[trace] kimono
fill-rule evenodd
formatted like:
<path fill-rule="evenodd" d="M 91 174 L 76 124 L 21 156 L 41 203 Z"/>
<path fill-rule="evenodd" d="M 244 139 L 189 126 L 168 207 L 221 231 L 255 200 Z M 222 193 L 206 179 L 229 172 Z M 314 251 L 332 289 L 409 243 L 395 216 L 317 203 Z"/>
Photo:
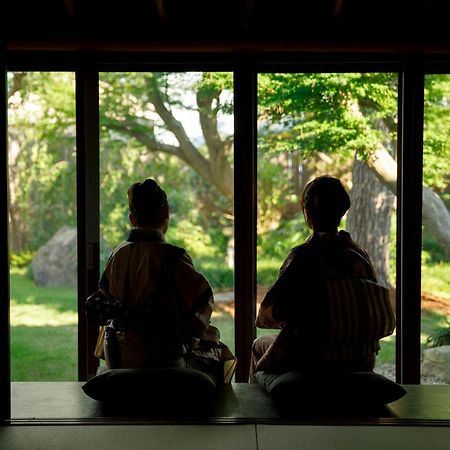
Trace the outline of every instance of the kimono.
<path fill-rule="evenodd" d="M 213 293 L 207 279 L 195 269 L 191 258 L 184 249 L 166 243 L 163 235 L 160 231 L 148 228 L 133 228 L 127 240 L 114 250 L 107 263 L 99 283 L 99 292 L 94 301 L 88 302 L 88 315 L 100 325 L 106 325 L 106 338 L 104 342 L 104 351 L 107 368 L 189 367 L 200 343 L 209 343 L 214 350 L 212 355 L 204 352 L 204 345 L 200 353 L 218 359 L 219 331 L 209 325 L 214 303 Z"/>
<path fill-rule="evenodd" d="M 261 304 L 256 321 L 256 326 L 260 328 L 281 329 L 279 336 L 264 336 L 256 340 L 253 347 L 251 379 L 255 371 L 261 370 L 279 373 L 305 368 L 344 368 L 356 370 L 371 370 L 374 364 L 375 356 L 379 349 L 379 339 L 374 339 L 363 342 L 330 342 L 323 336 L 327 335 L 325 328 L 332 324 L 333 317 L 329 319 L 324 300 L 324 287 L 328 279 L 364 279 L 376 283 L 375 273 L 367 253 L 358 246 L 344 230 L 338 233 L 314 233 L 305 243 L 292 249 L 280 270 L 279 277 L 266 294 Z"/>

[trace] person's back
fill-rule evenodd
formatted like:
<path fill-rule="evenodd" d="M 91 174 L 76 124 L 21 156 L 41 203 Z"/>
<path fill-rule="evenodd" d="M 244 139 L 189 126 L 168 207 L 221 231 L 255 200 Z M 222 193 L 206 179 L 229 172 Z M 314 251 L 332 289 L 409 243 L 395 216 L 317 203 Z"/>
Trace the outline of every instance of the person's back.
<path fill-rule="evenodd" d="M 350 206 L 350 199 L 339 180 L 331 177 L 319 177 L 307 185 L 302 196 L 302 205 L 305 218 L 308 224 L 313 230 L 313 234 L 306 242 L 292 250 L 281 268 L 279 278 L 267 293 L 261 305 L 256 322 L 259 328 L 282 328 L 282 333 L 278 338 L 272 336 L 256 339 L 253 348 L 251 379 L 255 370 L 267 370 L 281 372 L 303 367 L 316 368 L 345 368 L 351 370 L 373 370 L 375 355 L 379 348 L 378 339 L 362 343 L 348 343 L 326 342 L 319 333 L 327 312 L 323 293 L 327 280 L 353 279 L 362 279 L 377 282 L 368 254 L 358 246 L 345 231 L 338 232 L 337 228 L 343 216 Z"/>
<path fill-rule="evenodd" d="M 142 308 L 147 314 L 144 324 L 145 330 L 135 330 L 136 326 L 126 327 L 116 319 L 111 321 L 108 326 L 107 365 L 111 367 L 134 368 L 142 367 L 183 366 L 182 358 L 193 348 L 195 339 L 201 336 L 209 323 L 213 302 L 212 291 L 206 279 L 194 268 L 191 258 L 183 249 L 166 243 L 162 234 L 154 229 L 134 228 L 126 241 L 113 252 L 100 281 L 100 287 L 107 297 L 122 303 Z M 121 340 L 120 363 L 113 355 L 117 338 Z"/>
<path fill-rule="evenodd" d="M 190 257 L 185 250 L 167 243 L 164 236 L 168 228 L 169 214 L 166 194 L 154 180 L 148 179 L 141 183 L 136 183 L 129 188 L 128 196 L 132 229 L 127 240 L 117 247 L 110 257 L 100 280 L 99 287 L 106 300 L 119 305 L 118 314 L 107 322 L 104 350 L 107 368 L 191 367 L 196 368 L 208 367 L 209 363 L 204 364 L 197 358 L 196 349 L 208 331 L 216 330 L 213 344 L 219 344 L 218 330 L 209 325 L 214 301 L 211 287 L 203 275 L 196 271 Z M 221 356 L 216 352 L 205 357 L 211 357 L 217 361 Z"/>

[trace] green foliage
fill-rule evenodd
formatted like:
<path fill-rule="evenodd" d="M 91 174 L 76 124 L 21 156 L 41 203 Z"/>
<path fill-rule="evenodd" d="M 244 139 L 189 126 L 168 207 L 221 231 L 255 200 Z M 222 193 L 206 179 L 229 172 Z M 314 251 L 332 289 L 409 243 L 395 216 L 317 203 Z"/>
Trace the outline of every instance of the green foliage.
<path fill-rule="evenodd" d="M 13 268 L 23 268 L 28 266 L 31 262 L 35 254 L 35 252 L 31 251 L 25 251 L 17 253 L 12 253 L 10 256 L 10 266 Z"/>
<path fill-rule="evenodd" d="M 156 73 L 136 72 L 124 73 L 106 72 L 100 74 L 100 158 L 101 232 L 111 249 L 127 237 L 129 229 L 126 191 L 133 182 L 150 177 L 157 179 L 168 193 L 171 213 L 169 240 L 188 249 L 195 259 L 212 256 L 224 261 L 233 230 L 233 205 L 214 182 L 208 181 L 184 158 L 163 150 L 161 145 L 176 146 L 180 144 L 156 110 L 156 92 L 186 131 L 201 156 L 208 160 L 210 150 L 198 120 L 199 111 L 218 116 L 211 121 L 222 141 L 230 138 L 225 118 L 233 111 L 233 81 L 231 73 Z M 356 151 L 363 159 L 381 143 L 392 150 L 396 139 L 397 104 L 397 75 L 386 73 L 269 73 L 259 75 L 258 96 L 258 256 L 282 260 L 293 246 L 301 242 L 308 233 L 301 219 L 299 201 L 302 185 L 319 171 L 318 152 L 331 156 L 333 171 L 352 169 L 344 164 Z M 33 72 L 8 74 L 9 116 L 12 163 L 10 169 L 12 199 L 11 206 L 13 251 L 34 251 L 47 241 L 62 224 L 76 225 L 75 129 L 74 75 L 70 73 Z M 449 109 L 450 78 L 446 75 L 433 75 L 426 78 L 424 182 L 437 190 L 443 199 L 448 199 L 449 185 L 448 173 L 450 117 Z M 425 234 L 423 255 L 431 262 L 443 261 L 442 251 Z M 232 165 L 231 145 L 224 158 Z M 110 251 L 105 248 L 102 262 Z M 211 110 L 205 108 L 205 102 L 211 105 Z"/>
<path fill-rule="evenodd" d="M 357 152 L 364 156 L 375 149 L 380 139 L 391 140 L 395 135 L 395 128 L 397 104 L 397 78 L 395 74 L 375 73 L 311 73 L 305 74 L 277 73 L 277 74 L 259 74 L 258 111 L 260 120 L 265 126 L 267 132 L 261 135 L 260 144 L 265 151 L 276 152 L 301 149 L 303 156 L 307 157 L 318 151 L 329 153 L 338 152 L 351 155 Z M 380 122 L 384 122 L 384 128 L 379 126 Z"/>
<path fill-rule="evenodd" d="M 424 261 L 422 263 L 422 291 L 423 291 L 444 299 L 450 300 L 450 262 L 443 262 L 431 264 Z"/>
<path fill-rule="evenodd" d="M 271 286 L 275 282 L 278 277 L 279 271 L 284 260 L 287 254 L 280 258 L 271 258 L 259 257 L 257 263 L 257 284 L 260 286 Z"/>
<path fill-rule="evenodd" d="M 433 189 L 448 201 L 449 197 L 448 187 L 450 183 L 449 161 L 450 157 L 450 75 L 427 75 L 425 78 L 425 88 L 424 127 L 424 180 L 425 184 Z"/>
<path fill-rule="evenodd" d="M 281 222 L 278 228 L 268 231 L 263 234 L 259 234 L 257 238 L 257 250 L 258 254 L 265 258 L 276 258 L 280 260 L 284 260 L 292 248 L 303 243 L 310 233 L 309 229 L 305 223 L 302 216 L 297 218 L 299 219 Z"/>
<path fill-rule="evenodd" d="M 445 262 L 447 259 L 445 253 L 439 244 L 435 241 L 433 237 L 431 236 L 424 229 L 422 236 L 422 261 L 428 264 L 432 264 L 441 262 Z"/>
<path fill-rule="evenodd" d="M 215 111 L 227 113 L 233 105 L 228 97 L 222 98 L 223 91 L 233 85 L 230 73 L 188 73 L 101 73 L 100 80 L 101 172 L 104 176 L 101 182 L 101 212 L 102 234 L 113 248 L 124 239 L 129 229 L 126 191 L 131 184 L 149 177 L 157 180 L 167 192 L 170 210 L 169 241 L 186 248 L 195 256 L 223 251 L 227 241 L 222 229 L 231 225 L 222 212 L 230 209 L 229 200 L 219 194 L 216 187 L 209 184 L 184 161 L 178 157 L 159 150 L 157 142 L 170 146 L 176 144 L 175 138 L 155 111 L 154 104 L 156 89 L 168 108 L 180 117 L 191 117 L 197 107 L 195 99 L 196 94 L 217 97 L 214 105 Z M 203 213 L 210 198 L 214 206 Z M 199 152 L 207 153 L 199 144 Z"/>
<path fill-rule="evenodd" d="M 200 226 L 196 225 L 189 220 L 181 219 L 177 223 L 172 225 L 169 229 L 167 236 L 168 241 L 176 245 L 185 247 L 188 252 L 197 257 L 202 256 L 207 256 L 211 254 L 212 244 L 211 238 Z"/>
<path fill-rule="evenodd" d="M 232 289 L 234 285 L 234 272 L 233 268 L 228 267 L 226 263 L 225 258 L 220 256 L 214 257 L 203 256 L 194 258 L 195 267 L 204 275 L 214 290 L 221 289 Z"/>
<path fill-rule="evenodd" d="M 168 193 L 171 215 L 168 240 L 184 247 L 191 253 L 197 267 L 215 287 L 233 287 L 233 271 L 226 263 L 227 248 L 232 237 L 233 221 L 233 202 L 220 192 L 219 186 L 193 168 L 192 160 L 172 150 L 180 143 L 155 109 L 155 93 L 159 93 L 166 107 L 184 127 L 201 158 L 210 163 L 209 147 L 198 119 L 199 113 L 207 111 L 215 128 L 214 139 L 229 143 L 223 158 L 231 167 L 233 163 L 230 117 L 233 111 L 233 82 L 231 73 L 120 73 L 100 73 L 100 158 L 101 232 L 111 249 L 127 237 L 129 229 L 126 191 L 132 183 L 150 177 L 160 182 Z M 258 75 L 258 284 L 269 285 L 275 280 L 280 266 L 290 249 L 304 240 L 309 232 L 300 216 L 299 199 L 303 184 L 319 171 L 318 154 L 322 153 L 331 159 L 334 171 L 352 169 L 342 163 L 357 154 L 363 159 L 381 144 L 395 155 L 397 112 L 397 75 L 386 73 L 277 73 Z M 12 248 L 12 307 L 22 319 L 45 317 L 58 321 L 58 326 L 12 324 L 13 372 L 14 379 L 24 379 L 30 367 L 46 365 L 48 341 L 65 343 L 54 353 L 58 360 L 49 379 L 74 379 L 76 363 L 75 293 L 66 291 L 36 288 L 26 276 L 26 266 L 34 251 L 43 244 L 64 224 L 76 225 L 75 102 L 74 73 L 31 72 L 8 74 L 9 105 L 10 173 Z M 425 78 L 424 181 L 449 203 L 450 76 L 430 75 Z M 449 265 L 434 241 L 424 233 L 423 290 L 449 299 Z M 439 318 L 424 316 L 425 330 L 435 329 Z M 393 355 L 392 339 L 381 353 Z M 102 265 L 111 250 L 102 245 Z M 62 375 L 62 366 L 70 368 L 70 374 Z M 232 336 L 232 325 L 227 326 L 226 336 Z M 20 276 L 14 273 L 15 267 L 22 267 Z"/>
<path fill-rule="evenodd" d="M 427 339 L 425 345 L 428 348 L 436 347 L 446 345 L 450 345 L 450 321 L 447 320 L 447 326 L 436 329 Z"/>
<path fill-rule="evenodd" d="M 8 75 L 8 89 L 10 93 L 8 105 L 9 109 L 10 169 L 10 186 L 12 205 L 10 212 L 13 230 L 18 235 L 12 241 L 13 251 L 35 250 L 46 241 L 64 224 L 71 225 L 76 224 L 75 137 L 75 116 L 74 73 L 44 73 L 33 72 L 25 74 Z M 16 90 L 17 76 L 21 81 L 20 89 Z"/>

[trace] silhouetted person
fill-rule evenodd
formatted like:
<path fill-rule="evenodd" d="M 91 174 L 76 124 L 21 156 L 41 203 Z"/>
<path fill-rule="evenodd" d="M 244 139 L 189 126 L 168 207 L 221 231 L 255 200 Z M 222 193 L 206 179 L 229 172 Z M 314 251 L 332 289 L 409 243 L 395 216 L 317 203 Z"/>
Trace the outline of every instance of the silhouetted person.
<path fill-rule="evenodd" d="M 259 328 L 283 329 L 283 335 L 275 341 L 277 336 L 266 336 L 256 339 L 253 346 L 250 381 L 254 381 L 253 374 L 259 370 L 276 373 L 305 369 L 339 369 L 361 371 L 370 371 L 374 369 L 375 357 L 380 347 L 378 339 L 368 340 L 364 342 L 330 342 L 322 338 L 319 331 L 324 325 L 326 311 L 321 302 L 321 290 L 326 280 L 331 279 L 359 278 L 377 282 L 368 254 L 353 241 L 348 233 L 342 230 L 338 232 L 338 227 L 342 218 L 350 206 L 350 198 L 339 180 L 329 176 L 323 176 L 315 179 L 305 187 L 301 200 L 304 217 L 313 234 L 303 244 L 293 248 L 281 267 L 278 279 L 264 297 L 255 323 Z"/>
<path fill-rule="evenodd" d="M 87 310 L 93 315 L 97 306 L 103 315 L 98 322 L 107 324 L 104 351 L 107 368 L 136 368 L 187 367 L 201 370 L 210 374 L 217 369 L 216 364 L 221 357 L 221 345 L 218 330 L 209 325 L 214 302 L 211 288 L 206 278 L 195 269 L 191 258 L 184 249 L 167 243 L 164 236 L 169 226 L 169 209 L 166 194 L 154 180 L 148 179 L 141 183 L 135 183 L 128 189 L 129 217 L 132 229 L 127 240 L 115 249 L 109 259 L 98 286 L 105 299 Z"/>

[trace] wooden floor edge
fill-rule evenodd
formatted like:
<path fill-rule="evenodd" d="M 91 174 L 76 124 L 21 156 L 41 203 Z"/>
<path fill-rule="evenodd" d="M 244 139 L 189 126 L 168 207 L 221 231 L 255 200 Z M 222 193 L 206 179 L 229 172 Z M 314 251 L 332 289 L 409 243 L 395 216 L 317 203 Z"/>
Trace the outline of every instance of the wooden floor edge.
<path fill-rule="evenodd" d="M 7 426 L 100 426 L 106 426 L 125 425 L 129 426 L 154 425 L 177 425 L 181 426 L 192 425 L 249 425 L 296 426 L 339 426 L 343 427 L 378 426 L 401 427 L 450 427 L 450 420 L 417 419 L 377 418 L 369 419 L 321 419 L 314 420 L 290 419 L 239 418 L 212 418 L 199 420 L 191 419 L 168 419 L 138 418 L 134 419 L 117 417 L 115 418 L 55 419 L 48 418 L 44 419 L 11 419 L 2 425 Z"/>

